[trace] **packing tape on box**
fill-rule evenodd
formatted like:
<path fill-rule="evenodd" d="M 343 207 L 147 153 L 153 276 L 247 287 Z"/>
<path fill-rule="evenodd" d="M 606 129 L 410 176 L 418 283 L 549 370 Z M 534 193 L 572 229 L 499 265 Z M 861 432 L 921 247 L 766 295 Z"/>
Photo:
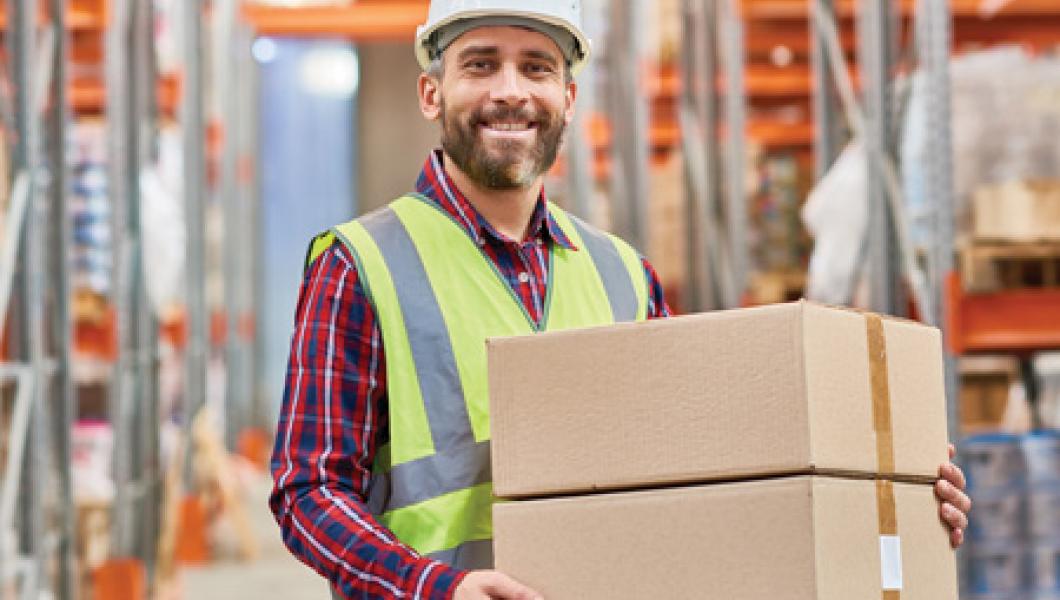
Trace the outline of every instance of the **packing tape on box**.
<path fill-rule="evenodd" d="M 893 438 L 893 432 L 885 339 L 882 319 L 879 315 L 866 314 L 870 374 L 871 394 L 873 409 L 873 424 L 876 435 L 878 471 L 882 476 L 894 475 L 895 469 Z"/>
<path fill-rule="evenodd" d="M 882 476 L 893 475 L 895 470 L 892 414 L 887 365 L 886 345 L 882 317 L 874 314 L 866 314 L 871 393 L 873 408 L 873 423 L 876 436 L 878 471 Z M 902 583 L 901 549 L 898 534 L 896 507 L 893 482 L 885 479 L 878 479 L 876 486 L 878 526 L 880 541 L 882 600 L 899 600 Z"/>

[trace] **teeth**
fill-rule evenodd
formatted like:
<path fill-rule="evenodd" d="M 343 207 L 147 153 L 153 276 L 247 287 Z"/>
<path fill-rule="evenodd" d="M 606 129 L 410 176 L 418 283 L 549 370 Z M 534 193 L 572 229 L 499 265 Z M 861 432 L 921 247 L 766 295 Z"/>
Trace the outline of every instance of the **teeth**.
<path fill-rule="evenodd" d="M 529 125 L 525 123 L 493 123 L 489 126 L 494 130 L 503 131 L 523 131 L 528 129 Z"/>

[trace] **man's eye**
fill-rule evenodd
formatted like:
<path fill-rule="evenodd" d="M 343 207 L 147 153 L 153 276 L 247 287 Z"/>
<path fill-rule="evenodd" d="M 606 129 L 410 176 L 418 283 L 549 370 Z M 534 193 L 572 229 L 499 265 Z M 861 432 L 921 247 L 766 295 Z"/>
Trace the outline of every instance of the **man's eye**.
<path fill-rule="evenodd" d="M 468 69 L 476 71 L 481 71 L 490 69 L 491 64 L 488 60 L 476 60 L 475 61 L 471 61 L 466 65 Z"/>
<path fill-rule="evenodd" d="M 545 64 L 531 64 L 526 67 L 527 72 L 534 74 L 548 74 L 552 72 L 552 68 Z"/>

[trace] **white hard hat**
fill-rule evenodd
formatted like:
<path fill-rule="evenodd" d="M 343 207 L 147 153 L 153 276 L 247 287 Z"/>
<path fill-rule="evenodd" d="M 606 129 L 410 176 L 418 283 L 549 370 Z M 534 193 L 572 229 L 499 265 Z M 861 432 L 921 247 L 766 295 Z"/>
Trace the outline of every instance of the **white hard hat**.
<path fill-rule="evenodd" d="M 416 30 L 415 54 L 422 69 L 426 70 L 433 57 L 447 45 L 444 41 L 439 49 L 439 33 L 461 21 L 482 20 L 484 24 L 525 24 L 553 38 L 567 56 L 572 74 L 576 74 L 590 57 L 590 41 L 581 29 L 581 0 L 536 0 L 532 2 L 509 0 L 431 0 L 427 22 Z M 558 39 L 554 32 L 565 32 L 571 36 L 573 43 L 567 44 Z M 471 28 L 465 23 L 459 28 L 460 34 Z"/>

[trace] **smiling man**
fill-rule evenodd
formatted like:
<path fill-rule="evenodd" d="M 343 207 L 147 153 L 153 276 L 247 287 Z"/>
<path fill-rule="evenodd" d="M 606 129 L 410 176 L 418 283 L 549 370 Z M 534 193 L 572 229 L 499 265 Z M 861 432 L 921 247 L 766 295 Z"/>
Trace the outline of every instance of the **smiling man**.
<path fill-rule="evenodd" d="M 580 27 L 580 4 L 576 1 L 434 0 L 417 37 L 416 55 L 424 71 L 417 84 L 422 116 L 441 125 L 441 148 L 428 155 L 414 191 L 383 209 L 320 234 L 310 246 L 296 317 L 287 381 L 272 461 L 275 486 L 270 502 L 289 550 L 328 579 L 336 596 L 350 598 L 535 599 L 540 595 L 492 568 L 491 486 L 485 338 L 668 316 L 659 281 L 650 265 L 626 243 L 592 227 L 546 201 L 542 183 L 572 117 L 577 87 L 572 78 L 588 59 L 590 46 Z M 960 544 L 969 506 L 960 470 L 947 463 L 937 488 L 943 520 L 951 527 L 954 546 Z"/>

